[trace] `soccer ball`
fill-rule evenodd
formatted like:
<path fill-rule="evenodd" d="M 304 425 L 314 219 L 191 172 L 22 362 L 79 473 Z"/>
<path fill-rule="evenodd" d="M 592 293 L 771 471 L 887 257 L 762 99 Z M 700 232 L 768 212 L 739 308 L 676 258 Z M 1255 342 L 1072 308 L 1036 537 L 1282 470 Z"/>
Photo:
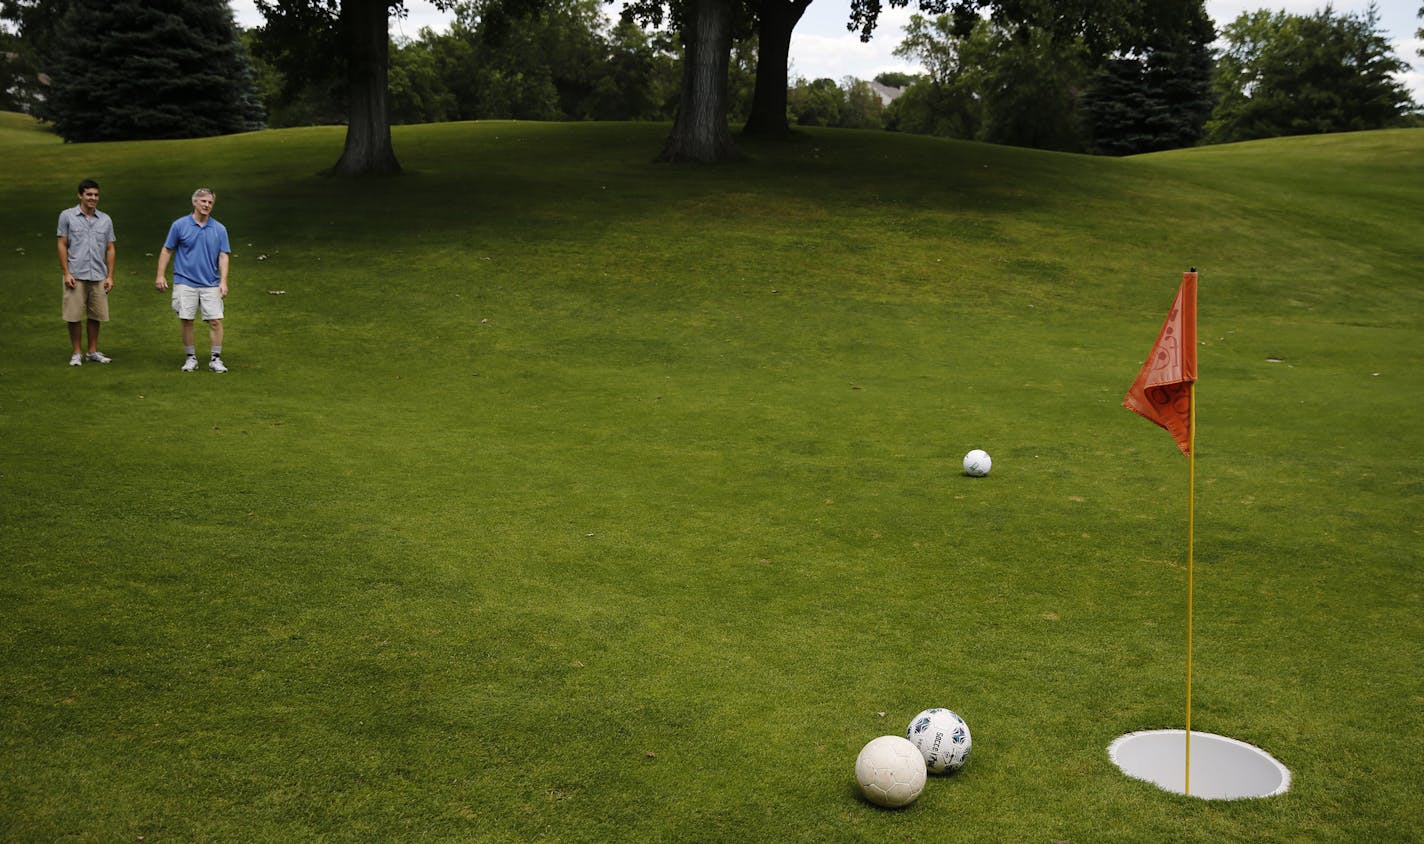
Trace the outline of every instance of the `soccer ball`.
<path fill-rule="evenodd" d="M 992 460 L 988 453 L 980 449 L 974 449 L 967 453 L 963 462 L 964 473 L 973 477 L 982 477 L 988 474 L 992 466 Z"/>
<path fill-rule="evenodd" d="M 932 708 L 921 712 L 913 718 L 906 732 L 907 739 L 922 753 L 929 771 L 935 773 L 946 773 L 955 771 L 964 765 L 971 751 L 972 740 L 967 724 L 956 712 L 943 708 Z"/>
<path fill-rule="evenodd" d="M 856 780 L 862 794 L 873 803 L 890 808 L 904 807 L 914 801 L 924 789 L 927 776 L 925 761 L 919 750 L 908 740 L 898 736 L 889 735 L 876 738 L 867 743 L 859 753 L 855 766 Z"/>

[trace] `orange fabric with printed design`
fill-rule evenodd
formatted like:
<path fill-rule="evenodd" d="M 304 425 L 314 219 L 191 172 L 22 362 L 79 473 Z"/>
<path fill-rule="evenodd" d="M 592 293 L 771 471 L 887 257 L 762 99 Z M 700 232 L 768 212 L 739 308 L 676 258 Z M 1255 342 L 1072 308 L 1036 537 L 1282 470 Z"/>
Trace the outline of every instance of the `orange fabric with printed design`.
<path fill-rule="evenodd" d="M 1191 454 L 1191 385 L 1197 380 L 1197 321 L 1196 314 L 1197 272 L 1183 273 L 1183 281 L 1150 354 L 1124 399 L 1124 406 L 1165 429 L 1171 434 L 1184 454 Z"/>

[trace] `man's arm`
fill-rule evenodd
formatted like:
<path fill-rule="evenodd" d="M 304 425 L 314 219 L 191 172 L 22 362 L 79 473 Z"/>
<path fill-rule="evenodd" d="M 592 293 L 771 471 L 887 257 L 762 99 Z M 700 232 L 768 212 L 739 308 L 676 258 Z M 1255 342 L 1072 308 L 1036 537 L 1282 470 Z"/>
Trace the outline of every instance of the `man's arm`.
<path fill-rule="evenodd" d="M 58 246 L 58 254 L 61 265 L 63 282 L 66 287 L 71 289 L 77 286 L 77 280 L 71 274 L 69 265 L 68 242 L 68 237 L 62 235 L 57 238 Z"/>
<path fill-rule="evenodd" d="M 218 266 L 220 277 L 219 291 L 222 298 L 226 297 L 228 293 L 228 281 L 230 257 L 227 252 L 220 252 L 218 258 Z"/>
<path fill-rule="evenodd" d="M 161 250 L 158 257 L 157 271 L 156 275 L 155 286 L 159 291 L 168 289 L 168 283 L 166 277 L 166 271 L 172 254 L 172 250 L 165 246 Z"/>
<path fill-rule="evenodd" d="M 114 272 L 116 264 L 116 247 L 114 242 L 110 241 L 107 245 L 106 250 L 105 260 L 107 271 L 106 277 L 103 282 L 103 288 L 106 293 L 112 289 L 114 285 Z"/>

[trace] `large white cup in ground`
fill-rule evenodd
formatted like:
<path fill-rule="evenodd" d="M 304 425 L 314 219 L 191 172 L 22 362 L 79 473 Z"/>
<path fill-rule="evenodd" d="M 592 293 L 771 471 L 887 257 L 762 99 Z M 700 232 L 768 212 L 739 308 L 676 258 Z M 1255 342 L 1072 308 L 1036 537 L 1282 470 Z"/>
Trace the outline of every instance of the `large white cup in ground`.
<path fill-rule="evenodd" d="M 1228 737 L 1192 731 L 1191 739 L 1190 796 L 1206 799 L 1232 799 L 1266 797 L 1284 793 L 1290 786 L 1290 772 L 1268 753 L 1252 745 Z M 1184 730 L 1156 730 L 1130 733 L 1119 737 L 1108 748 L 1110 759 L 1128 776 L 1150 782 L 1162 789 L 1180 794 L 1186 793 L 1186 746 Z"/>

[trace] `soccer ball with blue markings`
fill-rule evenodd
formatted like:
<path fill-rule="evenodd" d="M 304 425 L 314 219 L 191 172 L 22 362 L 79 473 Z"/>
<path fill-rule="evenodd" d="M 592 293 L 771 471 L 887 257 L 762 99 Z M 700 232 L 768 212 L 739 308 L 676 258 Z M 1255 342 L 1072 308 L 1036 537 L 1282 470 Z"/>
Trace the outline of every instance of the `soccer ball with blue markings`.
<path fill-rule="evenodd" d="M 906 737 L 922 754 L 928 770 L 935 774 L 955 772 L 964 765 L 971 751 L 972 741 L 969 727 L 962 717 L 949 709 L 941 708 L 932 708 L 923 711 L 914 717 L 907 728 Z"/>

